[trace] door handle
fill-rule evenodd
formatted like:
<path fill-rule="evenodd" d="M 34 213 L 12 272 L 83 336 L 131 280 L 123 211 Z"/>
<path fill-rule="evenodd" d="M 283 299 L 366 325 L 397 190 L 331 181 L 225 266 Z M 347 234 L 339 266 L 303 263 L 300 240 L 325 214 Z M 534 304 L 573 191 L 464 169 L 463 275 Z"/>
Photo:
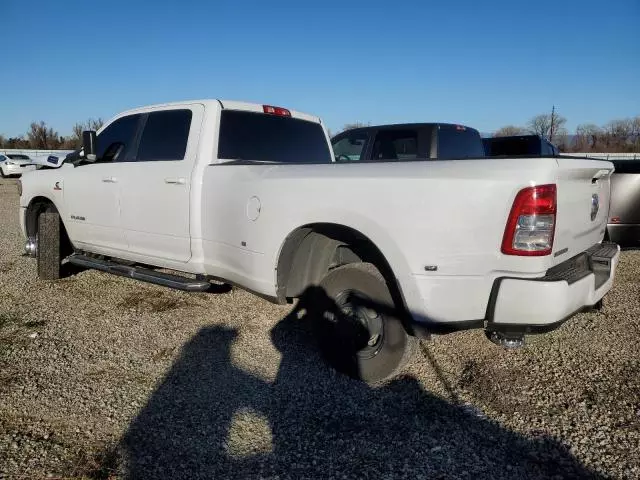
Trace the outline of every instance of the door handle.
<path fill-rule="evenodd" d="M 181 177 L 179 178 L 165 178 L 164 181 L 165 183 L 170 184 L 184 185 L 186 183 L 186 179 Z"/>
<path fill-rule="evenodd" d="M 117 178 L 115 177 L 104 177 L 103 179 L 102 177 L 102 182 L 107 183 L 117 183 Z"/>

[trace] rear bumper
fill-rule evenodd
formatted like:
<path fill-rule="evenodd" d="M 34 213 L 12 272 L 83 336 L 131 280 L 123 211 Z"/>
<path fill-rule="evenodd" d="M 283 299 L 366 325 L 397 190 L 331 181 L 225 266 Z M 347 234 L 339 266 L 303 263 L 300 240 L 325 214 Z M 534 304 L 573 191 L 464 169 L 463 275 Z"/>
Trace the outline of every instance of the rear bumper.
<path fill-rule="evenodd" d="M 610 240 L 622 246 L 640 246 L 640 224 L 609 224 L 607 228 Z"/>
<path fill-rule="evenodd" d="M 508 333 L 543 333 L 554 329 L 580 311 L 597 304 L 611 288 L 620 254 L 620 247 L 616 244 L 607 242 L 595 245 L 586 251 L 548 270 L 544 276 L 529 278 L 499 276 L 483 289 L 480 282 L 471 282 L 469 278 L 432 281 L 424 280 L 424 290 L 429 293 L 435 289 L 438 295 L 431 297 L 445 300 L 435 306 L 454 305 L 447 312 L 443 311 L 435 318 L 411 308 L 413 320 L 411 327 L 416 335 L 427 337 L 431 334 L 443 333 L 479 328 Z M 482 311 L 473 320 L 472 311 Z"/>
<path fill-rule="evenodd" d="M 613 243 L 603 243 L 594 246 L 585 252 L 549 270 L 545 276 L 537 279 L 503 278 L 497 279 L 494 285 L 487 315 L 487 330 L 513 333 L 533 333 L 551 331 L 579 311 L 597 304 L 612 287 L 616 267 L 619 260 L 620 247 Z"/>

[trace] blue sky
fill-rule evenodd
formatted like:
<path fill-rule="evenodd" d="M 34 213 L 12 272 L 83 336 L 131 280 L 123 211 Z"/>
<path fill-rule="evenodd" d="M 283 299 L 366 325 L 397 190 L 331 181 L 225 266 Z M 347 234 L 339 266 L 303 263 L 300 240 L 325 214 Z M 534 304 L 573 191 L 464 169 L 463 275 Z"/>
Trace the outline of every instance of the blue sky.
<path fill-rule="evenodd" d="M 3 60 L 0 78 L 0 133 L 10 137 L 26 132 L 31 121 L 44 120 L 61 134 L 70 134 L 73 123 L 92 117 L 108 118 L 122 110 L 147 104 L 197 98 L 222 98 L 275 104 L 319 115 L 335 133 L 346 123 L 357 121 L 376 123 L 424 121 L 459 122 L 488 132 L 507 124 L 524 124 L 531 116 L 550 110 L 553 103 L 572 131 L 578 123 L 602 123 L 640 114 L 640 0 L 485 1 L 300 1 L 121 1 L 75 2 L 1 0 Z"/>

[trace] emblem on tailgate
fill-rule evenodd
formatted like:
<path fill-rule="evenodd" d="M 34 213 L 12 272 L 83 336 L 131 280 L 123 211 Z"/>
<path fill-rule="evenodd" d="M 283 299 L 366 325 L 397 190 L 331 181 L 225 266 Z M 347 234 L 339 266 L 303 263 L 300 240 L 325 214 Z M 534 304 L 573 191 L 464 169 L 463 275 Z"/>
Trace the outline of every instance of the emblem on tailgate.
<path fill-rule="evenodd" d="M 599 210 L 599 198 L 598 194 L 594 194 L 592 195 L 591 204 L 591 213 L 590 215 L 591 221 L 594 221 L 596 217 Z"/>

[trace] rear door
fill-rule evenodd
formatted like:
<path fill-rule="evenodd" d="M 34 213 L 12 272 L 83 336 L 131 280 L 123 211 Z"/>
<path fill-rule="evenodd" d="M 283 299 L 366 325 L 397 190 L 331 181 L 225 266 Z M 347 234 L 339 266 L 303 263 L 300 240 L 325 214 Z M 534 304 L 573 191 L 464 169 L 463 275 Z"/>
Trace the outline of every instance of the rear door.
<path fill-rule="evenodd" d="M 608 219 L 610 200 L 612 163 L 604 161 L 584 159 L 563 158 L 557 158 L 558 167 L 557 180 L 557 222 L 555 230 L 554 251 L 556 255 L 554 263 L 558 263 L 589 248 L 603 239 Z"/>
<path fill-rule="evenodd" d="M 204 108 L 200 103 L 147 112 L 143 120 L 144 124 L 140 136 L 137 150 L 132 161 L 126 165 L 126 171 L 121 176 L 121 224 L 131 253 L 181 262 L 187 262 L 191 256 L 190 229 L 190 198 L 192 173 L 197 159 L 198 145 Z"/>

